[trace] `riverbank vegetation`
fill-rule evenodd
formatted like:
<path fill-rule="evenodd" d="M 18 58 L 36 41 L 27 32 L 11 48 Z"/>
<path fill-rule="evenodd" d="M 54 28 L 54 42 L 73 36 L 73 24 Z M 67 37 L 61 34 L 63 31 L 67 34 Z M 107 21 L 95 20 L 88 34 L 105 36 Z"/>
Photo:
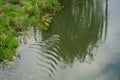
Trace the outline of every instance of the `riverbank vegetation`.
<path fill-rule="evenodd" d="M 61 6 L 58 0 L 0 0 L 0 62 L 2 62 L 6 60 L 11 61 L 12 61 L 14 56 L 16 56 L 16 50 L 19 44 L 18 38 L 16 38 L 20 35 L 23 35 L 21 34 L 24 30 L 25 31 L 30 27 L 34 27 L 38 28 L 42 30 L 47 30 L 51 22 L 53 16 L 56 12 L 60 11 L 61 7 Z"/>

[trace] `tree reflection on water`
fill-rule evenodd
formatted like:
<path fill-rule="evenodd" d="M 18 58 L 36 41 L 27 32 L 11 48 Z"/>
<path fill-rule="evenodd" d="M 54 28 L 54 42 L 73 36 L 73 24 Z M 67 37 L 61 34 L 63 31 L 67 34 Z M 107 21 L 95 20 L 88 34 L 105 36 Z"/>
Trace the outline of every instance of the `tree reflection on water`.
<path fill-rule="evenodd" d="M 94 49 L 97 48 L 98 48 L 99 45 L 105 41 L 107 32 L 107 28 L 108 8 L 108 1 L 100 0 L 65 0 L 64 2 L 63 0 L 64 9 L 62 12 L 55 17 L 52 24 L 51 25 L 50 29 L 47 31 L 43 31 L 43 40 L 47 39 L 49 37 L 54 34 L 56 34 L 60 36 L 59 53 L 56 54 L 58 55 L 62 58 L 64 62 L 71 63 L 75 61 L 76 59 L 80 61 L 80 62 L 84 62 L 87 56 L 89 56 L 89 60 L 93 60 L 94 53 Z"/>

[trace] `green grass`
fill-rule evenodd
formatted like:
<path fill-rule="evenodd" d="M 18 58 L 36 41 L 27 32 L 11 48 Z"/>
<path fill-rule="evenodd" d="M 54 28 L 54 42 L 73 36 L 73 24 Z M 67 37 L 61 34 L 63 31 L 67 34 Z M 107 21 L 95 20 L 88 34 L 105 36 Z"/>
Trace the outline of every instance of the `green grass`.
<path fill-rule="evenodd" d="M 16 49 L 17 48 L 19 44 L 17 39 L 15 38 L 14 37 L 12 34 L 10 35 L 8 35 L 1 38 L 0 39 L 2 41 L 2 45 L 0 47 L 0 61 L 1 61 L 5 60 L 3 59 L 12 60 L 13 56 L 15 55 Z"/>
<path fill-rule="evenodd" d="M 36 27 L 37 27 L 42 30 L 47 30 L 49 26 L 52 19 L 52 16 L 47 16 L 45 15 L 50 15 L 54 14 L 60 10 L 60 5 L 58 1 L 59 0 L 31 0 L 23 1 L 23 2 L 20 0 L 0 0 L 0 62 L 4 61 L 5 60 L 13 60 L 13 56 L 15 56 L 16 50 L 19 44 L 18 41 L 19 40 L 15 37 L 18 37 L 19 32 L 25 31 L 27 30 L 29 25 Z"/>

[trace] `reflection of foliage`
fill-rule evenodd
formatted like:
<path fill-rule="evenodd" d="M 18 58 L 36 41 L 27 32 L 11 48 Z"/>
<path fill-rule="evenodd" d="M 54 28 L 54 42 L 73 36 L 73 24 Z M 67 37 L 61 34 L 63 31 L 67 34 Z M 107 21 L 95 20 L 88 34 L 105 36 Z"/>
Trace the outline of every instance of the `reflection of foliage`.
<path fill-rule="evenodd" d="M 50 31 L 49 29 L 47 34 L 47 32 L 43 34 L 45 39 L 48 35 L 55 34 L 61 35 L 60 36 L 60 54 L 57 54 L 62 57 L 62 59 L 66 62 L 72 63 L 75 59 L 79 59 L 81 62 L 85 61 L 87 55 L 88 57 L 89 55 L 89 59 L 92 60 L 94 55 L 94 49 L 98 47 L 99 45 L 99 43 L 103 42 L 106 36 L 107 24 L 107 14 L 106 16 L 107 11 L 104 10 L 104 1 L 99 0 L 65 0 L 64 3 L 65 4 L 64 7 L 65 7 L 62 16 L 61 14 L 54 18 L 53 23 Z M 106 2 L 107 4 L 107 1 Z M 106 7 L 107 9 L 107 6 Z"/>
<path fill-rule="evenodd" d="M 59 35 L 56 34 L 51 36 L 50 37 L 43 41 L 37 41 L 37 43 L 36 44 L 32 44 L 31 47 L 37 49 L 37 51 L 39 55 L 37 58 L 42 62 L 36 63 L 40 66 L 41 70 L 42 71 L 43 71 L 47 77 L 48 76 L 49 76 L 50 79 L 54 79 L 55 70 L 57 69 L 57 65 L 59 61 L 59 56 L 56 54 L 59 53 L 59 42 L 60 38 L 59 40 Z M 46 75 L 47 73 L 48 75 Z"/>

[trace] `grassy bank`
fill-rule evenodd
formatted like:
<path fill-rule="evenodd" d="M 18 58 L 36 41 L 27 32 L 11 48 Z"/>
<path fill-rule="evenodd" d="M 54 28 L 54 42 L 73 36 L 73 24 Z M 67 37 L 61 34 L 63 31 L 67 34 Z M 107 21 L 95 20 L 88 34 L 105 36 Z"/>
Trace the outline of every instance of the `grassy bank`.
<path fill-rule="evenodd" d="M 60 4 L 58 1 L 59 0 L 0 0 L 0 62 L 7 60 L 12 61 L 14 56 L 16 56 L 16 50 L 19 44 L 18 41 L 17 36 L 23 31 L 27 30 L 29 26 L 30 27 L 33 26 L 43 30 L 47 30 L 51 22 L 53 15 L 61 9 Z"/>

